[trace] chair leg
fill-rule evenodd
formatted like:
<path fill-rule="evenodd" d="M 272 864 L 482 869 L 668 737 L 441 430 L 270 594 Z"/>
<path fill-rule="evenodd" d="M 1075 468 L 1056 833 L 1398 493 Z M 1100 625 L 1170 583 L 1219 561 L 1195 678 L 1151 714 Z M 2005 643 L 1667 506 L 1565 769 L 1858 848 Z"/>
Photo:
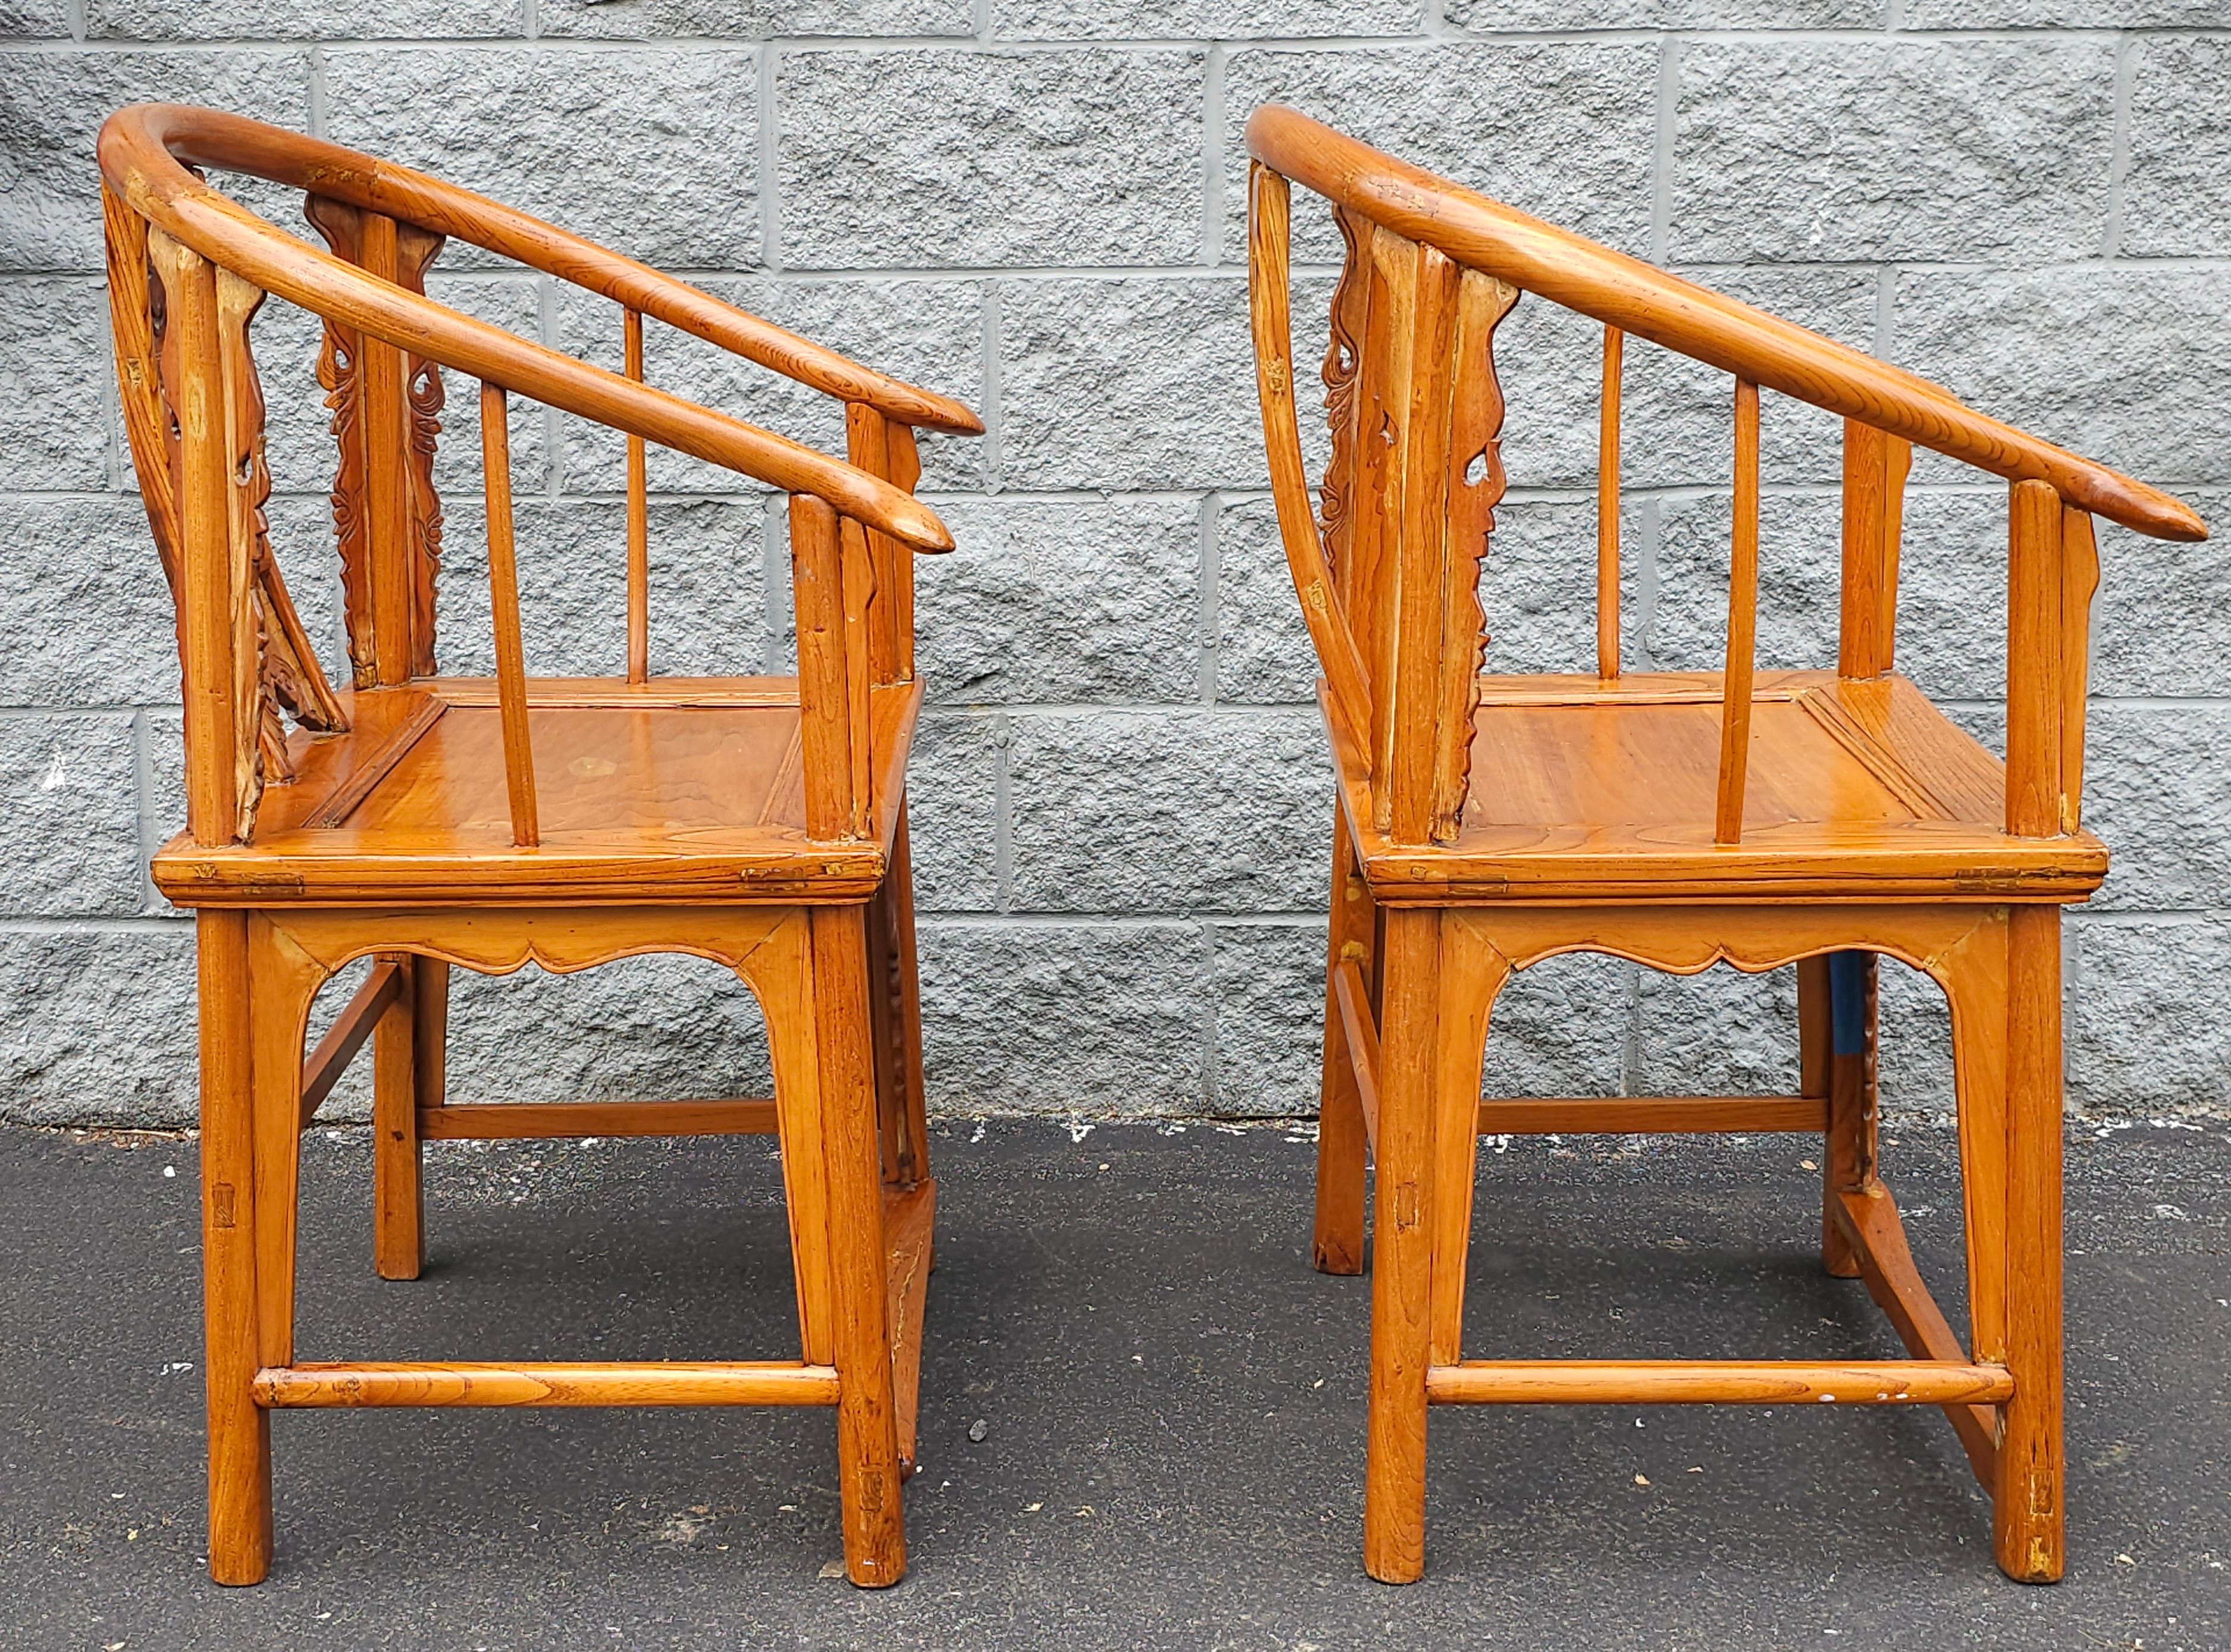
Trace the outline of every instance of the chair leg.
<path fill-rule="evenodd" d="M 1313 1261 L 1317 1271 L 1350 1276 L 1363 1272 L 1367 1130 L 1346 1038 L 1335 996 L 1333 974 L 1345 957 L 1358 961 L 1367 982 L 1373 978 L 1372 951 L 1375 926 L 1371 899 L 1354 855 L 1345 819 L 1335 806 L 1316 1192 Z"/>
<path fill-rule="evenodd" d="M 883 1588 L 902 1579 L 906 1561 L 888 1299 L 889 1262 L 884 1234 L 864 907 L 815 907 L 812 913 L 813 997 L 824 1152 L 826 1158 L 828 1229 L 835 1359 L 839 1375 L 838 1454 L 846 1571 L 855 1584 Z"/>
<path fill-rule="evenodd" d="M 1366 1571 L 1382 1583 L 1408 1583 L 1423 1575 L 1427 1374 L 1431 1334 L 1431 1262 L 1440 916 L 1431 909 L 1390 909 L 1384 926 L 1381 1051 L 1375 1185 L 1375 1235 L 1364 1537 Z"/>
<path fill-rule="evenodd" d="M 252 1033 L 248 957 L 248 913 L 208 908 L 197 916 L 200 1011 L 200 1152 L 203 1213 L 210 1576 L 220 1584 L 253 1584 L 269 1571 L 273 1539 L 268 1418 L 251 1397 L 258 1361 Z"/>
<path fill-rule="evenodd" d="M 928 1177 L 926 1120 L 921 1068 L 922 1051 L 915 930 L 907 823 L 902 807 L 883 887 L 868 910 L 870 998 L 875 1032 L 876 1067 L 884 1178 L 898 1186 L 910 1186 Z"/>
<path fill-rule="evenodd" d="M 2062 1414 L 2062 1145 L 2060 913 L 2056 906 L 2025 904 L 2009 913 L 2008 957 L 2006 1217 L 2008 1364 L 2014 1379 L 2014 1394 L 2004 1409 L 1994 1510 L 1995 1546 L 2000 1567 L 2018 1582 L 2050 1583 L 2061 1578 L 2065 1563 Z"/>
<path fill-rule="evenodd" d="M 383 1280 L 412 1280 L 419 1277 L 424 1262 L 422 1150 L 417 1110 L 442 1105 L 445 1091 L 445 1042 L 449 964 L 431 958 L 396 955 L 404 972 L 404 991 L 382 1018 L 374 1033 L 373 1180 L 375 1270 Z"/>
<path fill-rule="evenodd" d="M 1868 952 L 1841 952 L 1817 960 L 1824 978 L 1828 1123 L 1825 1136 L 1822 1170 L 1824 1190 L 1824 1266 L 1833 1277 L 1856 1278 L 1861 1272 L 1858 1254 L 1828 1213 L 1846 1191 L 1863 1191 L 1878 1178 L 1877 1010 L 1879 958 Z M 1805 994 L 1801 973 L 1801 1016 Z"/>

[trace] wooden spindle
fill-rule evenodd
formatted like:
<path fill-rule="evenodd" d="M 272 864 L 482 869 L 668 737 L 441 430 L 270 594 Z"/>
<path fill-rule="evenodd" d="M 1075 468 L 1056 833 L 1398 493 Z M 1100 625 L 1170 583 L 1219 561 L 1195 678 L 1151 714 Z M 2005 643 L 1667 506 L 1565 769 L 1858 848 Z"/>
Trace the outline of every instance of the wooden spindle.
<path fill-rule="evenodd" d="M 2080 829 L 2088 674 L 2089 610 L 2098 584 L 2100 571 L 2092 521 L 2089 513 L 2067 506 L 2062 516 L 2061 662 L 2061 704 L 2060 750 L 2062 830 L 2072 834 Z"/>
<path fill-rule="evenodd" d="M 1758 388 L 1754 382 L 1737 379 L 1735 404 L 1734 480 L 1730 587 L 1715 842 L 1730 845 L 1741 840 L 1751 714 L 1757 590 L 1759 481 Z"/>
<path fill-rule="evenodd" d="M 857 532 L 824 501 L 811 494 L 792 494 L 788 508 L 799 679 L 801 776 L 807 833 L 818 840 L 862 836 L 868 819 L 866 785 L 868 726 L 864 712 L 867 690 L 863 628 L 856 623 L 847 592 L 848 530 Z"/>
<path fill-rule="evenodd" d="M 648 558 L 646 443 L 641 436 L 627 436 L 627 533 L 628 537 L 627 676 L 630 683 L 644 683 L 648 675 Z M 643 317 L 632 307 L 624 309 L 624 376 L 637 384 L 643 381 Z"/>
<path fill-rule="evenodd" d="M 487 513 L 488 547 L 499 704 L 507 783 L 514 845 L 536 846 L 540 840 L 527 715 L 521 618 L 516 578 L 506 392 L 500 385 L 482 383 L 480 403 Z"/>
<path fill-rule="evenodd" d="M 1618 327 L 1605 328 L 1600 427 L 1598 512 L 1597 645 L 1600 678 L 1616 681 L 1620 672 L 1620 471 L 1623 334 Z"/>

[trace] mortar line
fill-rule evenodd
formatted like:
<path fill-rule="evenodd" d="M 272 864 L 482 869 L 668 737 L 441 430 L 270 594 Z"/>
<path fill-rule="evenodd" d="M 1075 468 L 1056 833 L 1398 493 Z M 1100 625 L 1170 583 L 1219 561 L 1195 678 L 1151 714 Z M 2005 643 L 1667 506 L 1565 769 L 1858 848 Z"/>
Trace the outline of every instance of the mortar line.
<path fill-rule="evenodd" d="M 1224 79 L 1225 54 L 1221 46 L 1210 48 L 1204 78 L 1202 166 L 1203 200 L 1200 262 L 1213 268 L 1222 262 L 1225 206 L 1224 197 L 1224 137 L 1226 116 Z"/>
<path fill-rule="evenodd" d="M 1220 1065 L 1217 1046 L 1216 923 L 1205 921 L 1197 925 L 1202 945 L 1203 968 L 1199 993 L 1200 1031 L 1201 1044 L 1200 1084 L 1203 1110 L 1207 1116 L 1217 1115 L 1221 1081 Z"/>
<path fill-rule="evenodd" d="M 980 368 L 982 407 L 978 410 L 985 429 L 980 455 L 985 494 L 995 496 L 1005 493 L 1000 363 L 1001 284 L 995 280 L 986 284 L 980 309 L 981 341 Z"/>
<path fill-rule="evenodd" d="M 1651 233 L 1651 261 L 1662 265 L 1667 261 L 1670 245 L 1680 50 L 1684 36 L 1670 33 L 1660 38 L 1657 74 Z"/>
<path fill-rule="evenodd" d="M 760 262 L 766 270 L 779 276 L 782 271 L 779 171 L 779 119 L 775 94 L 779 48 L 772 41 L 760 48 L 756 67 L 758 189 L 760 227 Z"/>
<path fill-rule="evenodd" d="M 1200 696 L 1203 706 L 1216 706 L 1219 653 L 1220 636 L 1220 496 L 1212 491 L 1201 497 L 1199 521 L 1200 568 L 1197 589 L 1200 632 Z"/>
<path fill-rule="evenodd" d="M 1003 710 L 993 718 L 994 764 L 994 863 L 997 911 L 1005 915 L 1012 911 L 1014 885 L 1012 810 L 1012 793 L 1011 771 L 1012 730 L 1008 715 Z"/>
<path fill-rule="evenodd" d="M 2124 226 L 2131 145 L 2136 44 L 2128 33 L 2118 35 L 2116 43 L 2112 126 L 2107 207 L 2100 248 L 2102 256 L 2113 257 L 2118 255 Z"/>

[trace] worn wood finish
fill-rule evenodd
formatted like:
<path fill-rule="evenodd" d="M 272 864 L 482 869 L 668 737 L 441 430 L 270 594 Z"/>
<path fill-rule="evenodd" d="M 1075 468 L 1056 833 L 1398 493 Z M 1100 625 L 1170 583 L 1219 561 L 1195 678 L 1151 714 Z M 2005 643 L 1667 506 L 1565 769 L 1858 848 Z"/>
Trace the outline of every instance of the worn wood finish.
<path fill-rule="evenodd" d="M 627 680 L 633 684 L 645 682 L 649 675 L 649 578 L 647 444 L 640 436 L 626 437 L 627 536 Z M 632 382 L 642 383 L 644 376 L 643 319 L 639 311 L 624 308 L 624 375 Z"/>
<path fill-rule="evenodd" d="M 258 1371 L 253 1385 L 256 1404 L 270 1409 L 529 1406 L 571 1407 L 765 1404 L 829 1406 L 838 1403 L 839 1378 L 833 1369 L 796 1362 L 725 1362 L 667 1361 L 595 1363 L 308 1362 Z"/>
<path fill-rule="evenodd" d="M 455 1105 L 422 1110 L 417 1118 L 418 1133 L 424 1139 L 521 1139 L 592 1137 L 611 1139 L 721 1134 L 773 1134 L 779 1130 L 778 1107 L 772 1098 L 705 1100 L 555 1103 L 506 1103 Z"/>
<path fill-rule="evenodd" d="M 1717 844 L 1734 844 L 1741 840 L 1749 760 L 1758 580 L 1759 410 L 1757 385 L 1738 380 L 1736 393 L 1731 568 L 1714 840 Z"/>
<path fill-rule="evenodd" d="M 1827 1127 L 1827 1110 L 1819 1099 L 1807 1096 L 1667 1096 L 1639 1098 L 1538 1098 L 1481 1100 L 1476 1112 L 1476 1133 L 1484 1135 L 1621 1133 L 1659 1134 L 1817 1133 Z"/>
<path fill-rule="evenodd" d="M 197 913 L 201 972 L 205 1304 L 212 1576 L 227 1584 L 260 1581 L 272 1560 L 268 1408 L 789 1404 L 833 1408 L 848 1576 L 877 1587 L 905 1573 L 901 1481 L 912 1465 L 935 1193 L 929 1178 L 904 775 L 924 690 L 915 680 L 911 556 L 952 541 L 911 493 L 922 473 L 913 426 L 976 429 L 967 409 L 872 372 L 564 232 L 422 176 L 235 117 L 149 105 L 113 119 L 100 140 L 121 411 L 158 558 L 177 603 L 189 829 L 155 855 L 157 887 Z M 739 1362 L 302 1362 L 294 1358 L 300 1133 L 366 1042 L 373 1053 L 373 1263 L 383 1278 L 417 1279 L 426 1257 L 421 1158 L 424 1140 L 773 1133 L 778 1136 L 799 1312 L 799 1358 Z M 449 971 L 581 970 L 656 951 L 696 955 L 739 975 L 764 1010 L 775 1082 L 772 1100 L 450 1106 L 445 1076 Z M 656 441 L 790 492 L 801 662 L 799 676 L 653 680 L 650 674 L 648 444 Z M 628 440 L 626 677 L 527 677 L 506 410 L 512 392 L 618 429 Z M 326 679 L 269 548 L 264 394 L 250 330 L 268 293 L 310 310 L 325 329 L 318 370 L 337 450 L 332 505 L 351 669 L 339 693 Z M 425 273 L 450 236 L 513 256 L 620 304 L 624 371 L 612 375 L 428 301 Z M 435 648 L 445 522 L 434 478 L 448 368 L 478 381 L 495 674 L 443 678 Z M 645 315 L 720 344 L 845 403 L 848 458 L 838 460 L 643 384 Z M 328 255 L 243 211 L 181 162 L 301 186 Z M 369 958 L 369 977 L 306 1059 L 311 1002 L 339 970 Z"/>
<path fill-rule="evenodd" d="M 1923 1402 L 1943 1406 L 1994 1505 L 1997 1558 L 2011 1577 L 2050 1579 L 2061 1564 L 2058 910 L 2098 887 L 2107 853 L 2080 825 L 2088 609 L 2098 577 L 2092 513 L 2165 539 L 2205 537 L 2182 502 L 1972 411 L 1942 388 L 1410 168 L 1290 111 L 1266 106 L 1250 118 L 1250 295 L 1266 450 L 1282 538 L 1322 677 L 1319 694 L 1337 774 L 1315 1255 L 1327 1272 L 1361 1267 L 1363 1156 L 1376 1154 L 1376 1237 L 1363 1549 L 1372 1576 L 1407 1581 L 1421 1571 L 1426 1402 Z M 1473 1362 L 1459 1357 L 1478 1134 L 1588 1132 L 1820 1131 L 1823 1257 L 1830 1274 L 1862 1279 L 1914 1358 L 1900 1362 Z M 1582 950 L 1668 971 L 1798 968 L 1800 1093 L 1790 1096 L 1479 1099 L 1478 1083 L 1495 994 L 1513 972 Z M 1575 310 L 1602 326 L 1594 673 L 1486 676 L 1478 576 L 1504 486 L 1493 329 L 1522 294 Z M 1630 332 L 1731 373 L 1736 382 L 1728 649 L 1720 672 L 1626 671 L 1619 650 L 1620 367 Z M 1904 487 L 1917 444 L 2010 481 L 2008 758 L 2002 765 L 1893 669 Z M 1967 1347 L 1924 1287 L 1877 1163 L 1876 978 L 1879 957 L 1930 975 L 1950 1006 L 1967 1242 Z M 1757 669 L 1761 387 L 1806 401 L 1845 420 L 1840 635 L 1835 669 Z M 1332 298 L 1324 367 L 1329 454 L 1313 512 L 1290 381 L 1290 177 L 1329 199 L 1346 254 Z"/>
<path fill-rule="evenodd" d="M 2014 1393 L 2014 1381 L 2004 1369 L 1959 1361 L 1575 1361 L 1470 1362 L 1434 1367 L 1427 1375 L 1428 1397 L 1437 1404 L 1948 1404 L 2004 1402 Z"/>
<path fill-rule="evenodd" d="M 1597 513 L 1598 559 L 1596 596 L 1598 675 L 1609 681 L 1620 676 L 1621 645 L 1620 502 L 1623 335 L 1616 326 L 1607 326 L 1604 331 L 1600 423 Z"/>
<path fill-rule="evenodd" d="M 1349 842 L 1344 820 L 1335 810 L 1316 1187 L 1312 1261 L 1318 1272 L 1360 1275 L 1364 1267 L 1364 1205 L 1368 1138 L 1377 1108 L 1375 1024 L 1368 1063 L 1373 1090 L 1368 1107 L 1348 1035 L 1350 1016 L 1342 1010 L 1344 971 L 1354 970 L 1364 984 L 1374 978 L 1372 955 L 1377 928 L 1374 906 Z M 1362 993 L 1367 1010 L 1372 996 L 1367 984 Z"/>
<path fill-rule="evenodd" d="M 506 395 L 499 385 L 482 384 L 480 401 L 488 519 L 488 552 L 504 767 L 514 844 L 530 849 L 540 843 L 535 781 L 526 698 L 522 632 L 514 553 Z"/>

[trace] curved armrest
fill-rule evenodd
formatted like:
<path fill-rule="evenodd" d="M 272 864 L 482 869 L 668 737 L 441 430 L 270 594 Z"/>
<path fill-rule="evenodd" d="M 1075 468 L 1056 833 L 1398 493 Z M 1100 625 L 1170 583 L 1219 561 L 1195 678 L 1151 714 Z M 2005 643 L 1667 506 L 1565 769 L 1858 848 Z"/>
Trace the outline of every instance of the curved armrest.
<path fill-rule="evenodd" d="M 135 166 L 152 176 L 165 159 L 243 171 L 414 223 L 542 270 L 711 342 L 833 397 L 869 405 L 902 423 L 965 434 L 982 434 L 981 422 L 963 403 L 885 376 L 656 270 L 511 207 L 424 173 L 255 120 L 191 106 L 146 103 L 120 111 L 104 126 L 100 146 L 103 169 L 121 192 L 120 171 Z"/>
<path fill-rule="evenodd" d="M 185 171 L 166 145 L 172 117 L 228 120 L 264 145 L 289 136 L 254 124 L 173 106 L 145 105 L 123 111 L 103 126 L 98 147 L 104 176 L 130 206 L 180 243 L 288 301 L 432 361 L 541 402 L 743 474 L 786 492 L 817 496 L 844 514 L 922 552 L 947 552 L 954 542 L 937 516 L 909 494 L 812 448 L 523 339 L 370 275 L 356 267 L 285 234 Z M 239 149 L 203 150 L 182 142 L 187 154 L 210 154 L 210 164 L 270 175 L 257 157 L 243 164 Z M 306 162 L 307 187 L 325 192 L 329 184 Z"/>
<path fill-rule="evenodd" d="M 1756 383 L 2014 481 L 2044 481 L 2073 504 L 2157 538 L 2192 542 L 2208 537 L 2202 520 L 2182 500 L 1966 407 L 1947 390 L 1845 345 L 1439 179 L 1286 107 L 1264 105 L 1246 123 L 1248 151 L 1263 165 L 1413 241 L 1432 244 L 1451 257 L 1575 311 Z"/>

